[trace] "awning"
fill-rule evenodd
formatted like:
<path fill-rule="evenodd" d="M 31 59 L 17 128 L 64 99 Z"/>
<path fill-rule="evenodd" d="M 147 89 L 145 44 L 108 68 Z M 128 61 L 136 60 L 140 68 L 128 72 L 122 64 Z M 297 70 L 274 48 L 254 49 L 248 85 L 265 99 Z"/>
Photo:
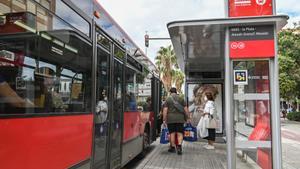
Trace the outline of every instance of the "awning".
<path fill-rule="evenodd" d="M 225 32 L 226 28 L 231 27 L 237 26 L 260 25 L 277 25 L 277 32 L 284 26 L 285 26 L 289 17 L 285 15 L 279 15 L 277 16 L 251 17 L 243 18 L 226 18 L 218 19 L 196 20 L 176 21 L 168 23 L 167 25 L 169 32 L 174 48 L 179 66 L 186 74 L 188 76 L 192 74 L 204 72 L 209 76 L 209 73 L 219 72 L 223 72 L 224 68 L 225 44 Z"/>

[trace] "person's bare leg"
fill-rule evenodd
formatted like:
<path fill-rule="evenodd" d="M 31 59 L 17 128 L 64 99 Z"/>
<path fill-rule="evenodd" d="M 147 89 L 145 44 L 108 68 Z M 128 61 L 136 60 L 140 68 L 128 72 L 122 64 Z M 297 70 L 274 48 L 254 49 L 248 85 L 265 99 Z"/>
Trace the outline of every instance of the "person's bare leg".
<path fill-rule="evenodd" d="M 168 150 L 168 152 L 175 152 L 175 145 L 176 147 L 175 140 L 175 132 L 174 132 L 170 134 L 170 146 Z"/>
<path fill-rule="evenodd" d="M 183 134 L 179 132 L 177 132 L 177 136 L 178 144 L 181 145 L 182 145 L 183 139 Z"/>
<path fill-rule="evenodd" d="M 173 147 L 177 146 L 175 144 L 175 132 L 174 132 L 170 134 L 170 142 L 172 147 Z"/>
<path fill-rule="evenodd" d="M 178 155 L 181 155 L 182 153 L 182 146 L 183 138 L 183 134 L 179 132 L 177 132 L 177 141 L 178 139 L 177 151 Z"/>

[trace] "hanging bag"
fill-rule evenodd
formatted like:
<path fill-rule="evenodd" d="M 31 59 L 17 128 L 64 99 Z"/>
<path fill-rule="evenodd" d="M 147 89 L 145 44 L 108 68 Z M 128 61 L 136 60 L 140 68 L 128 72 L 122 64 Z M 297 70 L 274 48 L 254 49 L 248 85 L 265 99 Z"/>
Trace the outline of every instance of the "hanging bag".
<path fill-rule="evenodd" d="M 208 122 L 209 118 L 205 116 L 202 116 L 199 121 L 198 125 L 197 126 L 197 133 L 199 138 L 204 138 L 208 136 L 208 130 L 207 128 L 209 121 Z"/>
<path fill-rule="evenodd" d="M 212 102 L 211 105 L 211 107 L 209 107 L 209 117 L 208 115 L 209 119 L 209 123 L 207 127 L 207 128 L 212 129 L 216 129 L 218 127 L 218 123 L 217 119 L 218 119 L 216 108 L 214 102 Z"/>
<path fill-rule="evenodd" d="M 160 143 L 162 144 L 166 144 L 169 143 L 169 132 L 166 124 L 162 124 L 161 129 Z"/>
<path fill-rule="evenodd" d="M 217 124 L 217 120 L 211 117 L 209 119 L 209 124 L 207 128 L 212 129 L 216 129 L 218 125 Z"/>
<path fill-rule="evenodd" d="M 194 127 L 193 127 L 191 123 L 187 123 L 184 127 L 184 135 L 183 139 L 186 141 L 193 142 L 197 141 L 197 129 Z"/>

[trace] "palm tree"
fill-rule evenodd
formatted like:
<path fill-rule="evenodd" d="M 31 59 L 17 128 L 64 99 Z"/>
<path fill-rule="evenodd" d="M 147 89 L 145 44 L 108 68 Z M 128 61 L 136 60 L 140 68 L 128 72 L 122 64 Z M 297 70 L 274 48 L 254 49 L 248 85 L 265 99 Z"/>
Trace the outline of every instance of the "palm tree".
<path fill-rule="evenodd" d="M 172 75 L 175 68 L 178 68 L 177 61 L 174 50 L 172 49 L 171 45 L 170 45 L 165 48 L 166 47 L 161 47 L 159 51 L 158 50 L 157 55 L 155 59 L 156 61 L 156 66 L 158 67 L 161 79 L 163 83 L 166 90 L 168 92 L 172 85 Z"/>
<path fill-rule="evenodd" d="M 181 92 L 182 94 L 182 88 L 181 90 L 182 85 L 184 82 L 185 77 L 183 72 L 181 70 L 177 69 L 175 69 L 174 72 L 174 76 L 171 77 L 173 77 L 172 81 L 173 79 L 173 84 L 175 84 L 175 86 L 180 94 Z"/>

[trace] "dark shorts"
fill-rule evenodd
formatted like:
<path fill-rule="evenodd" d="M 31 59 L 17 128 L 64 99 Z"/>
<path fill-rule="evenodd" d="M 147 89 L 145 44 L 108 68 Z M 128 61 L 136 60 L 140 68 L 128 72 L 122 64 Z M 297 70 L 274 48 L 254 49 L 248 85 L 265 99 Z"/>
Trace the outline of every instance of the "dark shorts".
<path fill-rule="evenodd" d="M 180 132 L 178 133 L 183 133 L 184 130 L 183 123 L 170 123 L 169 125 L 168 123 L 168 127 L 169 133 Z"/>
<path fill-rule="evenodd" d="M 1 74 L 0 77 L 0 83 L 6 82 L 5 81 L 5 80 L 3 76 Z"/>
<path fill-rule="evenodd" d="M 208 129 L 208 137 L 203 138 L 208 140 L 212 141 L 215 141 L 216 133 L 216 129 Z"/>

